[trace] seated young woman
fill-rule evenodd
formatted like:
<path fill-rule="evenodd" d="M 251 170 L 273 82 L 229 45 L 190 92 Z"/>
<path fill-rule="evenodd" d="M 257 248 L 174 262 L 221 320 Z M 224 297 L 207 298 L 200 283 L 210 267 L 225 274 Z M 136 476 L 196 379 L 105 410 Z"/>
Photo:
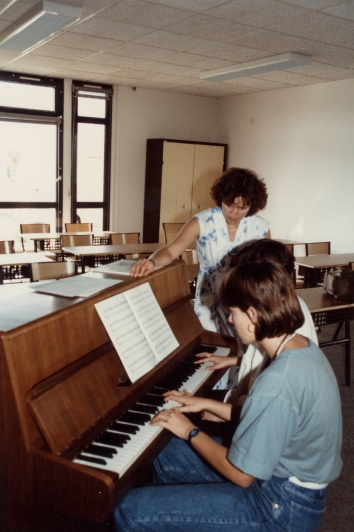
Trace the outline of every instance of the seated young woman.
<path fill-rule="evenodd" d="M 232 417 L 232 405 L 173 391 L 165 393 L 165 400 L 178 401 L 182 406 L 159 412 L 151 423 L 169 429 L 175 436 L 153 463 L 155 485 L 131 490 L 116 509 L 114 515 L 116 530 L 122 532 L 142 531 L 167 532 L 174 531 L 229 532 L 314 532 L 318 530 L 325 508 L 328 484 L 340 475 L 341 465 L 340 453 L 342 432 L 340 399 L 336 379 L 329 363 L 317 344 L 295 332 L 302 324 L 304 319 L 292 281 L 282 266 L 269 262 L 259 268 L 259 263 L 239 264 L 226 275 L 222 283 L 220 295 L 223 304 L 230 309 L 230 320 L 245 345 L 257 342 L 265 349 L 271 362 L 258 377 L 242 407 L 241 418 L 229 448 L 199 430 L 186 414 L 207 411 L 226 420 Z"/>
<path fill-rule="evenodd" d="M 242 397 L 246 396 L 254 381 L 262 369 L 268 358 L 266 352 L 260 348 L 257 342 L 246 347 L 243 356 L 223 357 L 206 353 L 202 353 L 196 356 L 200 359 L 197 363 L 211 362 L 214 364 L 209 367 L 210 371 L 226 368 L 229 368 L 227 378 L 222 379 L 224 389 L 229 391 L 227 394 L 227 400 L 234 403 L 239 401 Z M 258 262 L 261 269 L 264 262 L 273 261 L 283 266 L 292 278 L 295 266 L 295 259 L 293 254 L 289 251 L 285 245 L 277 241 L 269 239 L 261 239 L 245 245 L 240 251 L 236 249 L 231 258 L 231 267 L 243 263 Z M 304 317 L 304 324 L 296 331 L 300 334 L 310 339 L 315 343 L 318 344 L 317 336 L 312 317 L 306 304 L 299 296 L 298 298 Z M 218 390 L 223 386 L 217 386 Z"/>

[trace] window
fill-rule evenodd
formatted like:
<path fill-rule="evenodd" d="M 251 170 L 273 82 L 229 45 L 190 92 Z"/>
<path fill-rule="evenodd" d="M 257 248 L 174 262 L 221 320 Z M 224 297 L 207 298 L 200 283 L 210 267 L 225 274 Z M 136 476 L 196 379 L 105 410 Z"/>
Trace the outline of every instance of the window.
<path fill-rule="evenodd" d="M 72 167 L 73 171 L 72 188 L 72 221 L 92 222 L 95 230 L 107 230 L 109 226 L 109 198 L 111 123 L 111 105 L 112 87 L 105 85 L 91 85 L 80 82 L 73 82 L 73 156 Z"/>
<path fill-rule="evenodd" d="M 62 130 L 63 80 L 28 76 L 2 72 L 0 76 L 0 239 L 13 239 L 20 242 L 20 223 L 50 223 L 52 233 L 61 229 L 62 223 Z"/>

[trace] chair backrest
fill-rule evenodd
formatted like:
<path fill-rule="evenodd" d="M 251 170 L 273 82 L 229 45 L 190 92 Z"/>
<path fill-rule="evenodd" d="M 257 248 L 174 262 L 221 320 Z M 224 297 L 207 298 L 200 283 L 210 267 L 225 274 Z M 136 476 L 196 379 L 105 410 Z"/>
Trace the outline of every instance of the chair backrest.
<path fill-rule="evenodd" d="M 354 262 L 350 262 L 349 264 L 349 268 L 352 270 L 354 270 Z"/>
<path fill-rule="evenodd" d="M 140 243 L 140 234 L 141 233 L 138 232 L 134 233 L 112 233 L 110 236 L 110 243 L 113 245 L 124 245 Z"/>
<path fill-rule="evenodd" d="M 93 231 L 93 223 L 65 223 L 65 231 L 68 232 L 89 232 Z"/>
<path fill-rule="evenodd" d="M 306 256 L 312 255 L 325 254 L 330 254 L 330 242 L 316 242 L 312 243 L 307 243 L 306 246 Z"/>
<path fill-rule="evenodd" d="M 165 243 L 168 244 L 174 239 L 183 227 L 186 224 L 182 223 L 163 223 L 163 227 L 165 238 Z"/>
<path fill-rule="evenodd" d="M 62 236 L 61 234 L 61 245 L 64 246 L 68 247 L 81 246 L 89 246 L 93 245 L 93 235 L 67 235 L 63 234 Z"/>
<path fill-rule="evenodd" d="M 15 251 L 15 247 L 14 240 L 2 240 L 4 241 L 0 241 L 0 254 L 5 254 L 14 253 Z"/>
<path fill-rule="evenodd" d="M 289 251 L 293 254 L 294 254 L 294 245 L 292 244 L 284 244 L 284 245 L 288 250 Z"/>
<path fill-rule="evenodd" d="M 186 265 L 197 264 L 199 264 L 197 252 L 195 249 L 187 249 L 183 252 L 182 253 L 181 258 L 185 261 Z"/>
<path fill-rule="evenodd" d="M 30 264 L 30 281 L 39 281 L 53 279 L 59 279 L 67 277 L 76 275 L 76 261 L 68 261 L 56 262 L 51 262 L 34 263 Z"/>
<path fill-rule="evenodd" d="M 20 224 L 20 231 L 22 234 L 27 233 L 50 233 L 50 224 L 44 223 L 33 223 L 29 224 Z"/>
<path fill-rule="evenodd" d="M 32 223 L 28 224 L 20 224 L 20 230 L 21 234 L 34 233 L 50 233 L 50 224 L 44 223 Z M 25 239 L 21 237 L 21 239 L 23 251 L 26 251 L 25 247 Z M 33 243 L 29 250 L 27 251 L 33 251 Z"/>

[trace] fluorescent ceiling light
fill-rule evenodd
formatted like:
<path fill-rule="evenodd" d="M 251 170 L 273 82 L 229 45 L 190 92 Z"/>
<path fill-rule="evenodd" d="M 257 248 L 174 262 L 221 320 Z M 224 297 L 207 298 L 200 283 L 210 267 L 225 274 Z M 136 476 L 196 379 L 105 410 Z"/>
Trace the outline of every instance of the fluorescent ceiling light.
<path fill-rule="evenodd" d="M 30 11 L 0 34 L 0 49 L 22 52 L 28 51 L 56 33 L 77 21 L 82 17 L 82 9 L 60 4 L 44 0 L 31 9 Z"/>
<path fill-rule="evenodd" d="M 225 81 L 236 78 L 242 77 L 246 77 L 258 74 L 262 74 L 267 72 L 291 68 L 307 64 L 311 62 L 311 57 L 304 55 L 290 52 L 276 56 L 269 57 L 264 59 L 252 61 L 245 63 L 230 66 L 201 73 L 200 78 L 204 80 L 219 81 Z"/>

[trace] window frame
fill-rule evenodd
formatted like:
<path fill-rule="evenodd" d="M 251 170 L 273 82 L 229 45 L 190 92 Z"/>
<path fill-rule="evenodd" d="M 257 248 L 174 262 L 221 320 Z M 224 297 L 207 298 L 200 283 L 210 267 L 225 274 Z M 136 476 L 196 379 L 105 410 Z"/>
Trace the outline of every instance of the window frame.
<path fill-rule="evenodd" d="M 57 123 L 56 163 L 56 198 L 54 202 L 0 202 L 0 209 L 43 209 L 54 208 L 56 213 L 56 232 L 60 232 L 62 228 L 63 196 L 63 118 L 64 80 L 57 78 L 47 78 L 35 75 L 12 73 L 2 71 L 0 74 L 0 81 L 21 84 L 26 84 L 34 86 L 45 86 L 54 88 L 54 111 L 47 111 L 14 107 L 0 106 L 0 120 L 2 120 L 1 114 L 7 117 L 3 120 L 10 120 L 22 123 L 30 122 L 39 123 Z"/>
<path fill-rule="evenodd" d="M 112 114 L 112 99 L 113 89 L 112 85 L 90 83 L 77 80 L 73 80 L 72 85 L 72 123 L 73 127 L 72 150 L 72 160 L 71 199 L 71 223 L 77 222 L 77 210 L 86 208 L 90 209 L 101 208 L 103 213 L 102 226 L 103 231 L 109 230 L 110 198 L 110 179 L 111 157 Z M 78 123 L 97 124 L 105 126 L 104 147 L 103 184 L 103 201 L 97 202 L 85 202 L 77 200 L 77 159 L 78 137 Z M 106 114 L 105 118 L 78 116 L 78 92 L 80 89 L 90 92 L 104 93 L 106 102 Z"/>

